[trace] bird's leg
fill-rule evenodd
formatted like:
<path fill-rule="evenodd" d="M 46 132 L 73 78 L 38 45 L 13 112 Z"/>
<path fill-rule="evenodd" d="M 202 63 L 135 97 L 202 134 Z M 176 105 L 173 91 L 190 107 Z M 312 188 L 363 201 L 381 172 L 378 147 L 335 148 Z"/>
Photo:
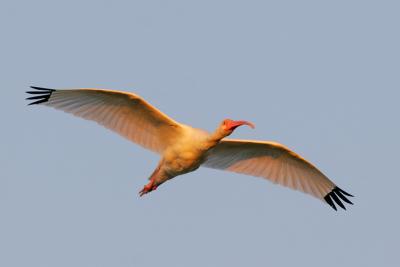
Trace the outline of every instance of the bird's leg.
<path fill-rule="evenodd" d="M 142 190 L 139 193 L 140 196 L 144 196 L 143 195 L 148 193 L 152 191 L 157 189 L 157 187 L 159 186 L 155 185 L 154 179 L 150 179 L 150 182 L 144 186 Z"/>
<path fill-rule="evenodd" d="M 159 184 L 160 183 L 156 183 L 155 179 L 156 179 L 158 172 L 160 168 L 161 167 L 157 167 L 154 171 L 149 179 L 150 180 L 148 184 L 147 183 L 139 193 L 139 195 L 140 197 L 152 191 L 156 190 Z"/>

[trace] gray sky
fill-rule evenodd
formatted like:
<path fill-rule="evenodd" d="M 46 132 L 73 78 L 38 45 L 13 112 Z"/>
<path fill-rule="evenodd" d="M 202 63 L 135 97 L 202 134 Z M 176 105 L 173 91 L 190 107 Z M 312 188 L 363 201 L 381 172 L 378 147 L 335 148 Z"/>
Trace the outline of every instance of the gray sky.
<path fill-rule="evenodd" d="M 161 1 L 62 1 L 3 1 L 0 8 L 2 89 L 0 155 L 0 266 L 294 266 L 399 266 L 398 250 L 400 237 L 398 156 L 400 129 L 399 120 L 400 22 L 398 1 Z M 264 180 L 210 169 L 201 169 L 163 184 L 158 190 L 140 199 L 137 194 L 157 164 L 157 156 L 90 122 L 44 107 L 27 107 L 24 93 L 30 85 L 59 88 L 80 87 L 110 88 L 135 92 L 178 121 L 212 131 L 223 118 L 245 119 L 256 123 L 256 129 L 240 128 L 233 137 L 278 141 L 290 147 L 315 164 L 343 189 L 355 195 L 354 204 L 346 211 L 335 212 L 327 205 L 307 195 L 274 185 Z"/>

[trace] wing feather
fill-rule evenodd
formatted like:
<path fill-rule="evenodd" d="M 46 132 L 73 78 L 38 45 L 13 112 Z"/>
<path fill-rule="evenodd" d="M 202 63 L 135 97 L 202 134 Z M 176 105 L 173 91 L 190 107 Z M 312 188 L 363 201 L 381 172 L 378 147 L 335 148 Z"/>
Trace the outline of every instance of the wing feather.
<path fill-rule="evenodd" d="M 246 140 L 223 139 L 216 147 L 209 151 L 203 166 L 256 176 L 268 179 L 272 182 L 309 194 L 319 199 L 324 200 L 334 208 L 334 202 L 344 209 L 344 206 L 340 199 L 350 204 L 352 204 L 348 199 L 344 197 L 343 190 L 340 189 L 320 171 L 313 165 L 294 152 L 282 145 L 274 142 L 266 142 Z"/>
<path fill-rule="evenodd" d="M 87 88 L 83 89 L 77 89 L 59 90 L 36 87 L 31 87 L 37 91 L 28 91 L 27 93 L 35 95 L 26 99 L 33 100 L 30 104 L 40 104 L 59 109 L 85 119 L 92 120 L 136 143 L 155 152 L 162 153 L 164 149 L 181 136 L 183 130 L 182 125 L 178 123 L 148 103 L 138 95 L 132 93 L 112 90 L 94 89 Z"/>

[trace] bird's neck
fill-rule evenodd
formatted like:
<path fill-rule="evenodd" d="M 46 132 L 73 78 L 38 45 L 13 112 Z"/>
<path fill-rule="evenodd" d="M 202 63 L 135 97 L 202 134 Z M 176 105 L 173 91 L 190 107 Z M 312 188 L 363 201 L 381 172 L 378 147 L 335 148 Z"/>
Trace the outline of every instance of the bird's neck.
<path fill-rule="evenodd" d="M 223 138 L 227 136 L 226 132 L 218 128 L 217 130 L 209 135 L 206 141 L 206 145 L 208 149 L 209 149 L 217 145 Z"/>

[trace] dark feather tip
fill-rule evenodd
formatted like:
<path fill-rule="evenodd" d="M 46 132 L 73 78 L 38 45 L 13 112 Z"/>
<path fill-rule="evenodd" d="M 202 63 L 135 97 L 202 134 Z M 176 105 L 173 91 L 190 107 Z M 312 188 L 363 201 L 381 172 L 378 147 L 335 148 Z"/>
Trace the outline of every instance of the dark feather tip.
<path fill-rule="evenodd" d="M 350 194 L 338 187 L 334 187 L 343 194 L 350 197 L 354 197 L 354 196 Z"/>
<path fill-rule="evenodd" d="M 55 89 L 46 88 L 34 86 L 30 86 L 30 88 L 38 90 L 51 91 L 55 91 Z"/>
<path fill-rule="evenodd" d="M 56 91 L 53 89 L 39 87 L 31 86 L 31 88 L 37 90 L 35 91 L 27 91 L 26 93 L 35 95 L 37 96 L 34 96 L 26 98 L 26 100 L 37 100 L 28 104 L 29 105 L 40 104 L 46 102 L 50 99 L 52 92 Z"/>
<path fill-rule="evenodd" d="M 26 98 L 26 100 L 42 99 L 45 99 L 47 96 L 47 94 L 43 95 L 34 96 Z"/>
<path fill-rule="evenodd" d="M 337 194 L 339 198 L 349 204 L 353 204 L 349 199 L 344 196 L 345 195 L 341 193 L 341 191 L 336 188 L 335 190 L 334 188 L 335 193 Z"/>
<path fill-rule="evenodd" d="M 324 197 L 325 201 L 334 209 L 337 210 L 335 204 L 339 205 L 342 209 L 346 210 L 346 208 L 342 202 L 343 201 L 349 204 L 353 204 L 350 200 L 345 197 L 347 196 L 351 196 L 352 198 L 352 195 L 348 193 L 337 187 L 336 187 Z"/>
<path fill-rule="evenodd" d="M 346 210 L 346 208 L 345 207 L 336 194 L 335 191 L 332 191 L 331 194 L 332 199 L 336 202 L 334 203 L 337 203 L 342 209 Z"/>
<path fill-rule="evenodd" d="M 50 91 L 44 91 L 38 90 L 36 91 L 26 91 L 26 93 L 31 94 L 45 94 Z"/>
<path fill-rule="evenodd" d="M 327 203 L 336 211 L 337 209 L 335 205 L 330 196 L 330 194 L 327 194 L 324 198 Z"/>

